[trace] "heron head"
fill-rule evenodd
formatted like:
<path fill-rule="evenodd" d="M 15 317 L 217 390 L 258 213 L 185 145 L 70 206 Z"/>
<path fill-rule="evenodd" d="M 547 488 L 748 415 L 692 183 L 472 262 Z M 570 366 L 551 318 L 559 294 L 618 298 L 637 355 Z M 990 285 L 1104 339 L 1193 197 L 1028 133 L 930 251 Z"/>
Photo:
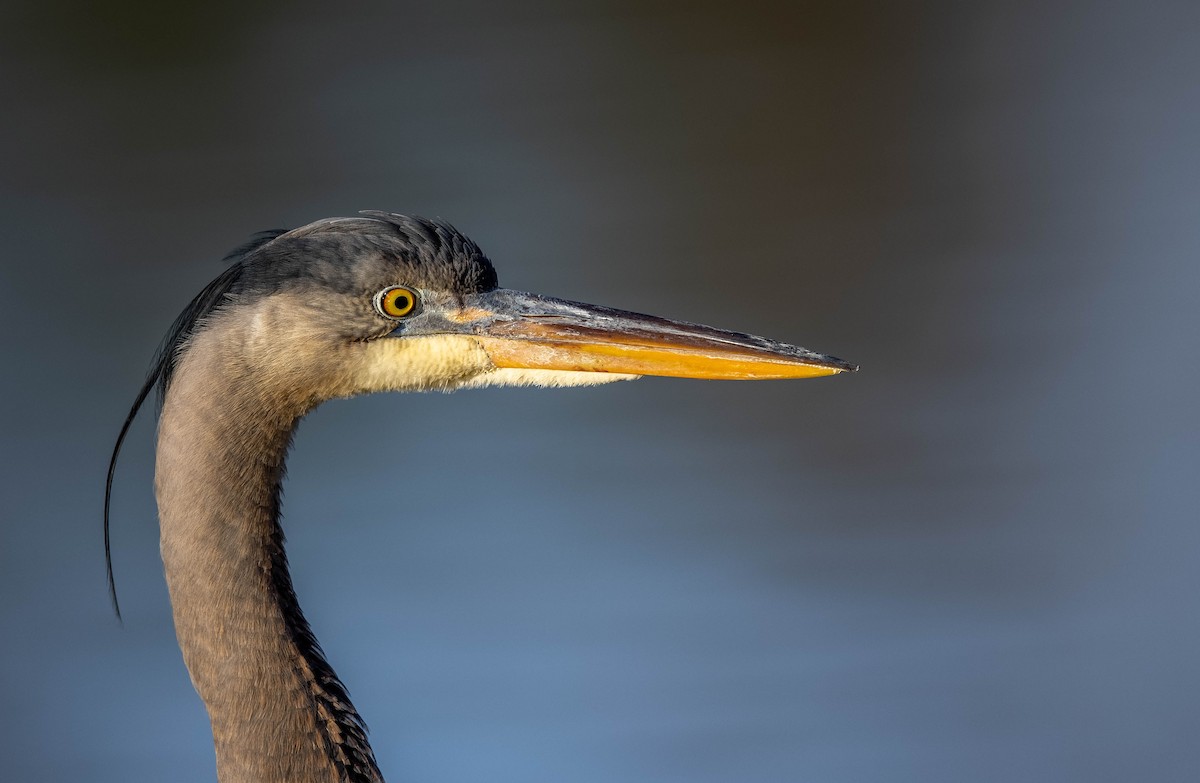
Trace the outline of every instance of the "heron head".
<path fill-rule="evenodd" d="M 653 375 L 711 379 L 805 378 L 856 370 L 840 359 L 755 336 L 499 288 L 494 267 L 477 246 L 446 223 L 381 212 L 362 212 L 358 217 L 322 220 L 291 231 L 266 232 L 230 255 L 231 265 L 196 296 L 174 322 L 155 363 L 119 432 L 109 465 L 104 508 L 105 547 L 113 605 L 117 608 L 109 554 L 109 511 L 114 473 L 121 446 L 138 411 L 156 385 L 164 398 L 183 364 L 193 389 L 225 402 L 241 415 L 271 417 L 283 431 L 322 400 L 380 391 L 443 390 L 494 385 L 586 385 Z"/>
<path fill-rule="evenodd" d="M 209 311 L 193 321 L 206 327 L 178 335 L 181 343 L 207 330 L 235 343 L 222 353 L 241 356 L 260 379 L 302 390 L 315 403 L 321 399 L 381 391 L 450 389 L 495 385 L 581 386 L 652 375 L 715 379 L 797 378 L 830 375 L 856 368 L 840 359 L 754 336 L 499 288 L 493 265 L 476 245 L 446 223 L 379 212 L 366 212 L 357 217 L 328 219 L 267 238 L 236 262 L 220 293 L 207 295 Z"/>

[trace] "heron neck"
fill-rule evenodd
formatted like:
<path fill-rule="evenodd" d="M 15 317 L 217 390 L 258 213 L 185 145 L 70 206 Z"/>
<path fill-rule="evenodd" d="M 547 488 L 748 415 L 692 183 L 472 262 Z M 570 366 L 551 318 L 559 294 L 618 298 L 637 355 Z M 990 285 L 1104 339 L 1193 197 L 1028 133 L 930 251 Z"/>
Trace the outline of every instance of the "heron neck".
<path fill-rule="evenodd" d="M 362 724 L 343 687 L 324 658 L 299 607 L 292 588 L 279 522 L 280 490 L 286 454 L 295 426 L 307 409 L 304 403 L 289 404 L 268 394 L 229 357 L 221 341 L 200 334 L 179 361 L 160 418 L 155 485 L 160 515 L 161 549 L 179 644 L 194 686 L 207 707 L 213 729 L 219 783 L 375 783 L 381 780 Z"/>

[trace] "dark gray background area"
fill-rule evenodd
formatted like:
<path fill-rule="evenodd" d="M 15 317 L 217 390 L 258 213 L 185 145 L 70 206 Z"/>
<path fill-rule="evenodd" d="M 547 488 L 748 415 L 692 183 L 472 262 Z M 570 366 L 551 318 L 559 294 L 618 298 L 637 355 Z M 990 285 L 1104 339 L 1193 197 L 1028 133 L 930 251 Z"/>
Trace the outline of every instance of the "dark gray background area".
<path fill-rule="evenodd" d="M 285 522 L 299 599 L 370 727 L 381 766 L 390 780 L 753 783 L 809 781 L 1196 781 L 1200 776 L 1197 355 L 1200 263 L 1200 6 L 1193 2 L 776 3 L 192 3 L 8 3 L 0 7 L 0 318 L 3 461 L 0 536 L 0 753 L 5 781 L 207 781 L 215 778 L 208 724 L 177 651 L 157 549 L 151 416 L 135 425 L 116 479 L 113 537 L 126 625 L 117 627 L 105 595 L 100 523 L 105 464 L 119 425 L 169 321 L 251 232 L 372 208 L 446 217 L 485 248 L 506 286 L 763 334 L 861 362 L 860 374 L 803 382 L 709 383 L 656 379 L 583 390 L 502 390 L 357 399 L 326 404 L 300 426 L 286 491 Z"/>

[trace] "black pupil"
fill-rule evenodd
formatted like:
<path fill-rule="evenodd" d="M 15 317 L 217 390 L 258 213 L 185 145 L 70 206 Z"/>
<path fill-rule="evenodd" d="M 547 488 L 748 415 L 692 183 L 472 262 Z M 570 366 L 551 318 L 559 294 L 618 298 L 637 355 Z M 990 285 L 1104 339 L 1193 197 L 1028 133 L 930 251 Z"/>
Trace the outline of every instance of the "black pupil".
<path fill-rule="evenodd" d="M 402 293 L 395 296 L 393 300 L 393 307 L 397 310 L 407 310 L 410 304 L 408 296 Z"/>

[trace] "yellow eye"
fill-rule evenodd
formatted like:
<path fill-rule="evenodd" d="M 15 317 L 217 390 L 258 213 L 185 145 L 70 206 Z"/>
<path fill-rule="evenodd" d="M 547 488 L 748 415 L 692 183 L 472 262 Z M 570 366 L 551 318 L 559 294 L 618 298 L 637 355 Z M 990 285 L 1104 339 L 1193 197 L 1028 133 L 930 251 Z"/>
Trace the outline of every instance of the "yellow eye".
<path fill-rule="evenodd" d="M 413 313 L 418 303 L 418 295 L 416 291 L 402 286 L 395 286 L 383 290 L 375 295 L 375 307 L 380 314 L 390 318 L 401 318 Z"/>

